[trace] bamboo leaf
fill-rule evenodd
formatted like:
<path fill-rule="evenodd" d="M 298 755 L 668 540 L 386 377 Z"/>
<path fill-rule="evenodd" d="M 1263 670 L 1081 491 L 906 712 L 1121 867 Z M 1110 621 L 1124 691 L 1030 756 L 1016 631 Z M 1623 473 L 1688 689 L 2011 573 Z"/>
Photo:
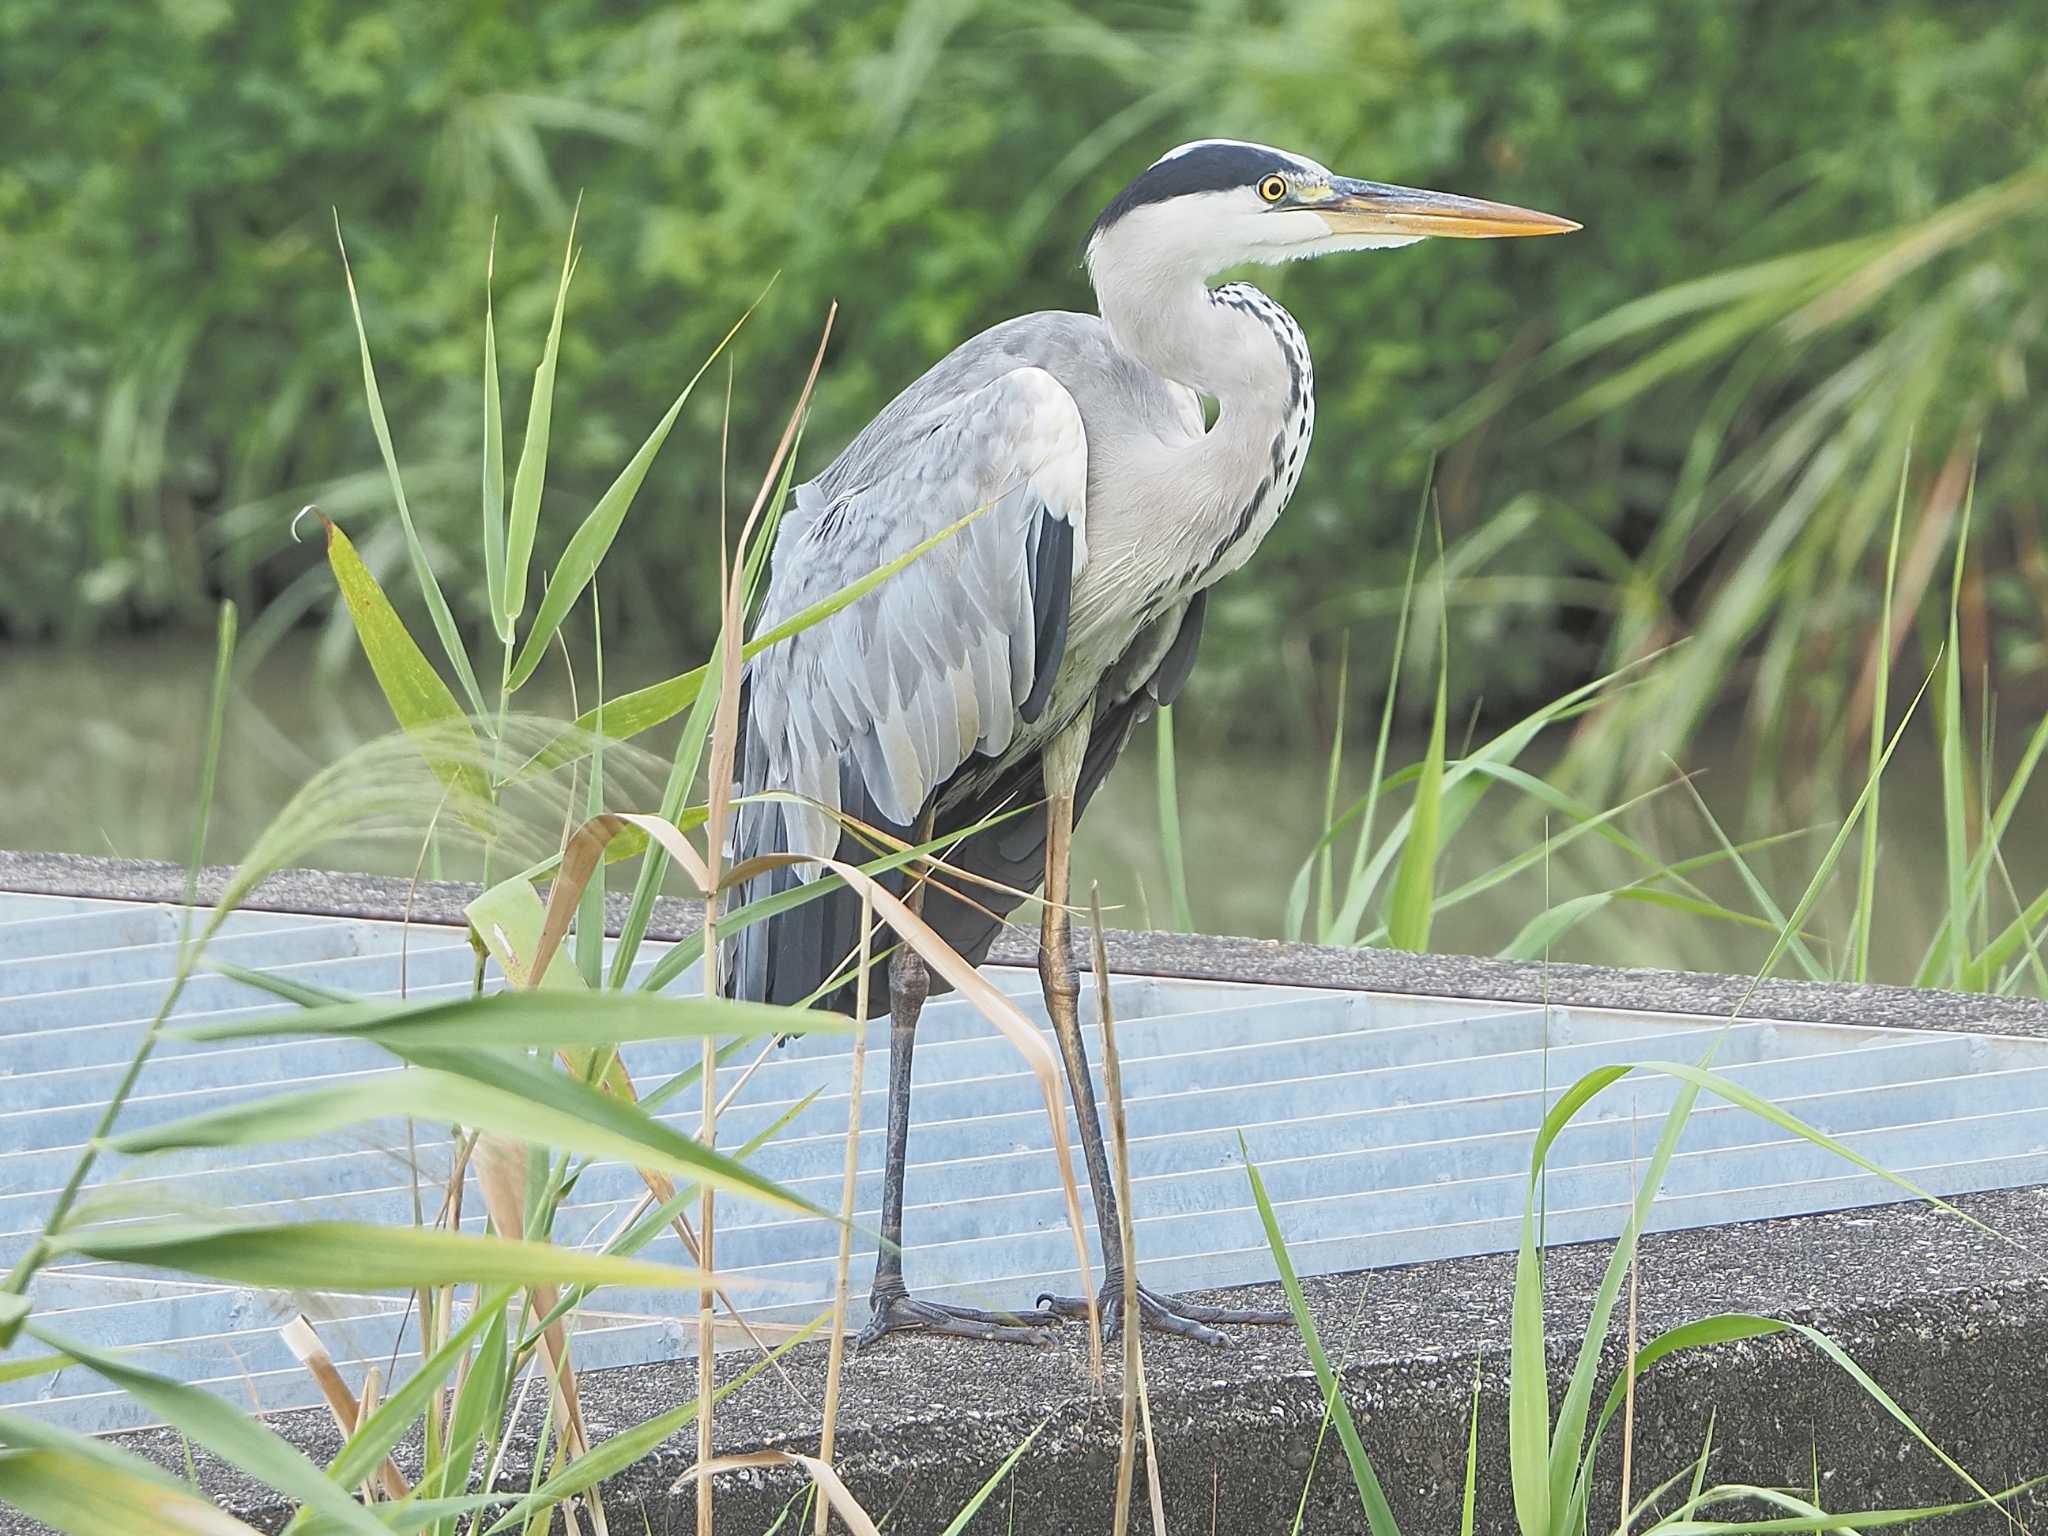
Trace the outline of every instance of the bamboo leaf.
<path fill-rule="evenodd" d="M 344 532 L 324 517 L 329 565 L 354 625 L 359 642 L 398 724 L 421 741 L 429 762 L 443 782 L 480 801 L 487 792 L 461 706 L 424 655 Z"/>
<path fill-rule="evenodd" d="M 329 1467 L 329 1477 L 341 1487 L 354 1487 L 370 1475 L 424 1411 L 435 1390 L 455 1373 L 471 1341 L 490 1327 L 493 1315 L 501 1319 L 517 1290 L 508 1286 L 484 1294 L 469 1319 L 446 1339 L 380 1403 L 377 1409 L 348 1438 Z"/>
<path fill-rule="evenodd" d="M 171 1473 L 107 1440 L 73 1431 L 5 1409 L 0 1409 L 0 1449 L 12 1454 L 27 1451 L 51 1452 L 75 1459 L 89 1469 L 92 1477 L 102 1472 L 130 1475 L 161 1487 L 176 1488 L 179 1482 Z"/>
<path fill-rule="evenodd" d="M 377 382 L 352 271 L 336 215 L 336 239 L 341 251 L 349 299 L 359 343 L 364 385 L 373 427 L 404 533 L 411 563 L 438 636 L 470 700 L 474 714 L 480 717 L 487 713 L 476 678 L 453 617 L 416 528 L 406 498 Z"/>
<path fill-rule="evenodd" d="M 694 1422 L 700 1404 L 693 1398 L 667 1413 L 650 1418 L 591 1447 L 588 1454 L 575 1459 L 501 1515 L 484 1536 L 498 1536 L 648 1456 L 669 1437 Z M 718 1403 L 792 1348 L 804 1341 L 826 1321 L 829 1314 L 821 1314 L 770 1353 L 718 1388 L 710 1400 Z"/>

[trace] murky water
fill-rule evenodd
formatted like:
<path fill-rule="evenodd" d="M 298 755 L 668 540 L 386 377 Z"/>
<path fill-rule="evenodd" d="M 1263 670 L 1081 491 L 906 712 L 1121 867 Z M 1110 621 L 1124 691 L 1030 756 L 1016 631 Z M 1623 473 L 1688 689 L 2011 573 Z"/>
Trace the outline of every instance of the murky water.
<path fill-rule="evenodd" d="M 190 847 L 212 656 L 203 643 L 103 645 L 88 652 L 0 649 L 0 846 L 184 860 Z M 1203 749 L 1199 719 L 1183 717 L 1179 778 L 1190 904 L 1198 929 L 1270 937 L 1284 935 L 1288 892 L 1321 827 L 1324 763 L 1310 754 L 1252 757 Z M 282 805 L 322 766 L 392 727 L 382 697 L 344 633 L 326 655 L 312 639 L 281 647 L 239 680 L 230 714 L 207 854 L 211 862 L 236 862 Z M 1096 881 L 1114 926 L 1173 926 L 1161 841 L 1150 733 L 1145 733 L 1090 809 L 1077 846 L 1078 891 Z M 1880 936 L 1895 973 L 1916 959 L 1941 907 L 1944 861 L 1933 754 L 1909 740 L 1887 781 Z M 1482 953 L 1499 951 L 1545 910 L 1641 876 L 1644 867 L 1589 836 L 1437 915 L 1432 947 Z M 1616 899 L 1555 945 L 1555 957 L 1743 971 L 1760 962 L 1770 934 Z M 1446 892 L 1543 843 L 1545 822 L 1494 790 L 1446 854 L 1437 887 Z M 1713 849 L 1712 833 L 1682 791 L 1656 798 L 1619 824 L 1662 861 Z M 1756 858 L 1756 868 L 1788 908 L 1824 851 L 1830 826 Z M 316 854 L 327 865 L 409 874 L 418 852 L 341 838 Z M 1726 754 L 1702 780 L 1720 815 L 1742 817 L 1743 764 Z M 2038 890 L 2047 851 L 2017 837 L 2008 851 L 2019 890 Z M 561 716 L 572 708 L 566 685 L 542 675 L 521 697 L 522 708 Z M 1715 899 L 1754 914 L 1759 908 L 1732 873 L 1708 871 L 1700 884 Z M 612 661 L 609 692 L 654 680 L 665 667 Z M 1813 925 L 1818 945 L 1840 932 L 1844 902 L 1823 903 Z M 1732 834 L 1749 838 L 1827 819 L 1787 813 L 1772 826 L 1731 825 Z M 1391 763 L 1419 757 L 1420 743 L 1397 742 Z"/>

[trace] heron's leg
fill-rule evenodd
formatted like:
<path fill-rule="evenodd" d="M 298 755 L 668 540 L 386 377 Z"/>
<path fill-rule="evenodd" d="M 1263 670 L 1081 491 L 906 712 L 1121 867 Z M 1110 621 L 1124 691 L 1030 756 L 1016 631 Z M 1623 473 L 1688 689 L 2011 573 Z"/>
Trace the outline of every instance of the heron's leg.
<path fill-rule="evenodd" d="M 913 1048 L 917 1021 L 930 987 L 924 961 L 906 944 L 900 944 L 890 963 L 890 1074 L 880 1246 L 870 1300 L 870 1320 L 857 1341 L 862 1347 L 893 1331 L 916 1330 L 1006 1342 L 1041 1345 L 1051 1341 L 1042 1325 L 1056 1321 L 1050 1314 L 1035 1312 L 1012 1316 L 915 1300 L 908 1295 L 902 1268 L 903 1191 L 907 1156 Z M 915 893 L 911 904 L 922 905 Z"/>
<path fill-rule="evenodd" d="M 1113 1337 L 1119 1327 L 1124 1296 L 1124 1257 L 1116 1195 L 1079 1019 L 1079 983 L 1072 955 L 1070 913 L 1070 856 L 1078 783 L 1093 720 L 1086 711 L 1047 747 L 1044 757 L 1047 809 L 1046 871 L 1039 966 L 1045 999 L 1072 1092 L 1099 1229 L 1106 1277 L 1096 1303 L 1106 1332 Z M 1221 1347 L 1228 1338 L 1209 1324 L 1291 1323 L 1289 1313 L 1213 1307 L 1155 1293 L 1140 1285 L 1137 1292 L 1139 1312 L 1145 1325 Z M 1085 1316 L 1089 1306 L 1084 1298 L 1040 1295 L 1038 1303 L 1058 1316 Z"/>

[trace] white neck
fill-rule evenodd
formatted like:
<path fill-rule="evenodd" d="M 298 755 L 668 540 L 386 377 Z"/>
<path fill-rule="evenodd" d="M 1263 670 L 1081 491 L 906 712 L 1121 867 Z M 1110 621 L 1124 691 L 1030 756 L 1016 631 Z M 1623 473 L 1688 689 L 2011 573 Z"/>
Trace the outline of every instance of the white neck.
<path fill-rule="evenodd" d="M 1117 346 L 1150 369 L 1217 402 L 1215 425 L 1193 443 L 1175 446 L 1134 469 L 1174 480 L 1179 498 L 1196 522 L 1235 517 L 1270 470 L 1273 443 L 1299 404 L 1289 359 L 1270 319 L 1253 312 L 1235 290 L 1212 291 L 1206 284 L 1208 261 L 1197 251 L 1165 255 L 1160 241 L 1121 237 L 1114 226 L 1090 250 L 1090 271 L 1102 316 Z M 1260 294 L 1259 304 L 1285 317 L 1277 304 Z"/>
<path fill-rule="evenodd" d="M 1160 264 L 1139 241 L 1122 248 L 1113 227 L 1090 250 L 1090 266 L 1101 314 L 1117 347 L 1144 366 L 1217 402 L 1215 425 L 1189 439 L 1136 434 L 1090 445 L 1125 487 L 1119 506 L 1091 507 L 1089 533 L 1092 580 L 1076 594 L 1075 625 L 1087 627 L 1103 590 L 1120 591 L 1126 604 L 1143 594 L 1185 592 L 1213 581 L 1248 558 L 1293 484 L 1308 419 L 1307 356 L 1298 330 L 1273 301 L 1246 288 L 1209 289 L 1198 257 L 1183 257 L 1177 267 Z M 1169 519 L 1137 514 L 1146 509 L 1172 508 Z M 1289 333 L 1294 362 L 1275 329 Z"/>
<path fill-rule="evenodd" d="M 1117 346 L 1155 371 L 1219 402 L 1219 428 L 1224 417 L 1266 415 L 1285 403 L 1288 379 L 1287 362 L 1270 328 L 1252 314 L 1216 301 L 1201 274 L 1186 272 L 1145 273 L 1099 260 L 1092 273 L 1101 314 Z"/>

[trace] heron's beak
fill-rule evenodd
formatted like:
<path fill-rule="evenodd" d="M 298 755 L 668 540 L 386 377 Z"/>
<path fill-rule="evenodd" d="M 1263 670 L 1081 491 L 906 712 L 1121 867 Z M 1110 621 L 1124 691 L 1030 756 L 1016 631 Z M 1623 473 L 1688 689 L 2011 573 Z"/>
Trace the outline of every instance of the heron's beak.
<path fill-rule="evenodd" d="M 1501 238 L 1563 234 L 1580 229 L 1579 223 L 1522 207 L 1432 191 L 1346 178 L 1334 178 L 1328 199 L 1311 206 L 1334 233 L 1461 238 Z"/>

